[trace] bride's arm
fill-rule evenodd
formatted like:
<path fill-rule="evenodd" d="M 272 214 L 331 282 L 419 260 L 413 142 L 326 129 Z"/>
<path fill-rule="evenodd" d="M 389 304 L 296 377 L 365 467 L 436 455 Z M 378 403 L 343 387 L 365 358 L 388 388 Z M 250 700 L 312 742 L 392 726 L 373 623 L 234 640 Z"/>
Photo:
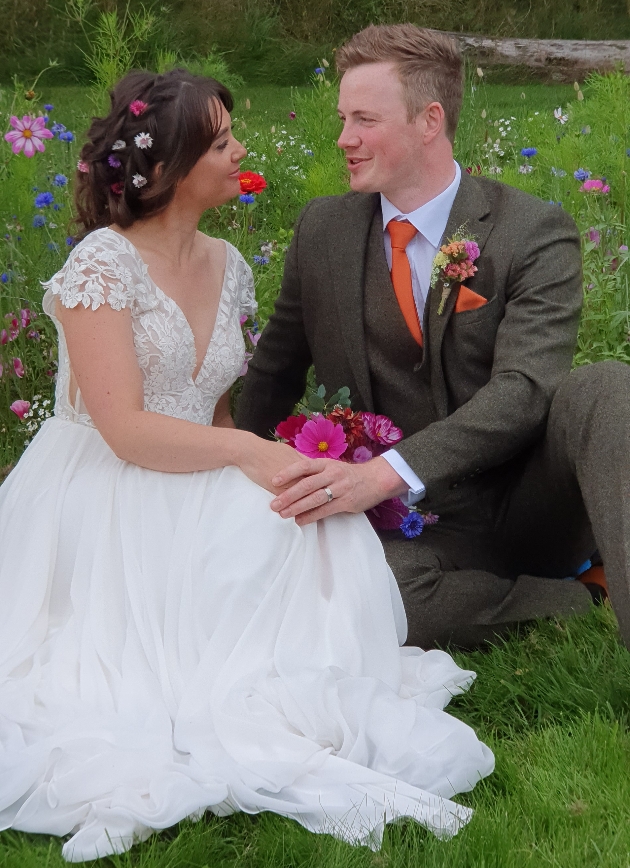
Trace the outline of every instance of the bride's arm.
<path fill-rule="evenodd" d="M 88 412 L 105 441 L 119 458 L 157 471 L 182 472 L 219 468 L 229 465 L 239 466 L 253 481 L 271 491 L 277 491 L 270 479 L 283 468 L 295 463 L 297 454 L 290 446 L 266 441 L 248 432 L 226 427 L 226 395 L 219 401 L 220 427 L 206 426 L 144 410 L 142 374 L 135 355 L 130 309 L 114 310 L 106 303 L 94 310 L 78 305 L 73 308 L 62 307 L 60 312 L 72 368 Z"/>

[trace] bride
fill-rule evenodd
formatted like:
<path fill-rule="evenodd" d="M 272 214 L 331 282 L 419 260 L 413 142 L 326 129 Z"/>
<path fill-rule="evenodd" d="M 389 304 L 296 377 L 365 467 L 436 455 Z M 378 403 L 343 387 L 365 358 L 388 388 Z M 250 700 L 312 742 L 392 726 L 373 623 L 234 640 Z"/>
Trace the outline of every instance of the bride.
<path fill-rule="evenodd" d="M 353 843 L 379 847 L 384 823 L 409 816 L 442 837 L 456 833 L 472 813 L 449 799 L 492 771 L 493 755 L 468 726 L 442 711 L 451 696 L 466 689 L 474 677 L 443 652 L 404 648 L 406 626 L 401 600 L 378 539 L 363 515 L 339 515 L 303 527 L 272 512 L 273 476 L 297 457 L 291 448 L 235 429 L 229 411 L 229 392 L 246 355 L 238 317 L 255 312 L 252 272 L 234 246 L 196 230 L 202 213 L 239 193 L 239 163 L 247 153 L 230 131 L 231 96 L 221 84 L 177 70 L 163 75 L 130 73 L 114 88 L 109 116 L 93 121 L 79 166 L 76 206 L 85 234 L 60 272 L 48 282 L 43 304 L 59 332 L 59 369 L 55 408 L 0 491 L 0 827 L 68 837 L 62 855 L 74 863 L 121 851 L 190 815 L 272 811 Z"/>

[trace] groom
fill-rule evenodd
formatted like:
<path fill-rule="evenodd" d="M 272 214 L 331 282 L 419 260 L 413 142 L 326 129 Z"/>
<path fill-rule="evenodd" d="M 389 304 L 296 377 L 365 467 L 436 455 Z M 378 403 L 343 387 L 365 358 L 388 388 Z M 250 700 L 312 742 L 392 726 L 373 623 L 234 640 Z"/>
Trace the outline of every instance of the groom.
<path fill-rule="evenodd" d="M 584 581 L 566 581 L 597 549 L 603 558 L 610 595 L 627 646 L 630 638 L 630 368 L 605 362 L 570 372 L 582 300 L 580 240 L 573 220 L 563 210 L 506 185 L 462 172 L 451 154 L 462 98 L 462 62 L 457 43 L 444 35 L 408 25 L 367 27 L 339 50 L 341 135 L 337 144 L 345 151 L 352 193 L 310 201 L 300 215 L 287 259 L 281 293 L 249 367 L 237 414 L 237 425 L 266 437 L 302 397 L 310 364 L 329 395 L 344 385 L 350 388 L 353 407 L 389 416 L 404 432 L 404 439 L 386 454 L 361 465 L 302 458 L 271 480 L 282 492 L 271 504 L 282 516 L 304 524 L 339 511 L 359 512 L 396 495 L 440 515 L 440 520 L 411 541 L 396 532 L 380 533 L 389 563 L 398 581 L 409 621 L 409 642 L 424 647 L 450 642 L 470 647 L 525 619 L 584 612 L 607 593 L 601 567 L 590 571 Z M 441 309 L 442 285 L 430 289 L 433 256 L 458 230 L 480 248 L 476 275 L 453 287 Z"/>

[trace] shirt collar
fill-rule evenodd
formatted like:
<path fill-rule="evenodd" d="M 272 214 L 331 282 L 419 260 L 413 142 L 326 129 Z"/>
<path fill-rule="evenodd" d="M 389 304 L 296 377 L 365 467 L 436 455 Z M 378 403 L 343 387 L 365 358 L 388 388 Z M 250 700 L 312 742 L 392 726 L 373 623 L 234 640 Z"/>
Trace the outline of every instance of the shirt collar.
<path fill-rule="evenodd" d="M 381 193 L 381 203 L 384 231 L 391 219 L 402 218 L 407 220 L 431 243 L 433 247 L 437 248 L 444 233 L 451 209 L 459 187 L 461 178 L 461 169 L 458 163 L 454 160 L 455 176 L 451 184 L 441 193 L 417 209 L 408 214 L 404 214 L 398 209 Z"/>

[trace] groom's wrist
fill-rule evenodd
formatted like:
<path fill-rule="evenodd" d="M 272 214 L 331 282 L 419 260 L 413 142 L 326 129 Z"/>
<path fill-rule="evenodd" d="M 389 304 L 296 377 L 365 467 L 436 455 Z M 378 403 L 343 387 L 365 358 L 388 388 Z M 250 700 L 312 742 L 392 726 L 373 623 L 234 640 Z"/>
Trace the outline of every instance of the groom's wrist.
<path fill-rule="evenodd" d="M 381 500 L 399 497 L 408 493 L 409 487 L 403 478 L 396 472 L 388 461 L 381 457 L 377 457 L 368 462 L 367 467 L 373 472 L 377 487 L 382 496 Z"/>

